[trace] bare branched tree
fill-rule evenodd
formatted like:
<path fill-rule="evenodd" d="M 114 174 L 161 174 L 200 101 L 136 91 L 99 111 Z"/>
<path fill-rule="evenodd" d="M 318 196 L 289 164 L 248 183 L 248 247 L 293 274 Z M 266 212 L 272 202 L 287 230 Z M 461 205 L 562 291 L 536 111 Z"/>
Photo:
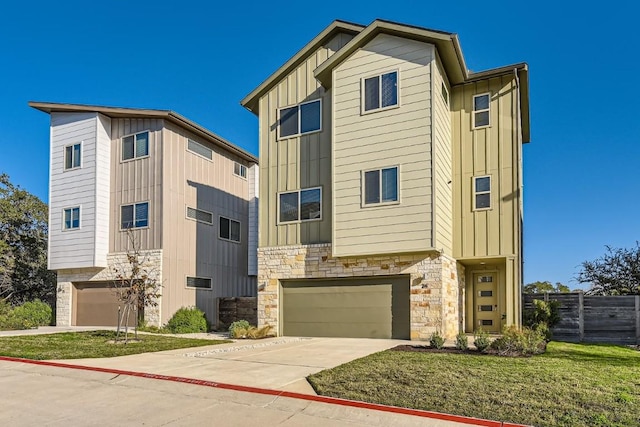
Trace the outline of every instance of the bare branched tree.
<path fill-rule="evenodd" d="M 113 288 L 119 301 L 118 314 L 118 323 L 116 337 L 118 342 L 121 330 L 124 326 L 124 342 L 128 343 L 128 331 L 131 315 L 134 314 L 135 324 L 135 336 L 137 340 L 138 324 L 143 319 L 145 308 L 157 307 L 161 286 L 157 279 L 159 272 L 157 267 L 151 260 L 148 252 L 141 251 L 139 243 L 132 230 L 127 229 L 128 249 L 126 255 L 126 263 L 117 263 L 112 268 L 114 277 Z"/>

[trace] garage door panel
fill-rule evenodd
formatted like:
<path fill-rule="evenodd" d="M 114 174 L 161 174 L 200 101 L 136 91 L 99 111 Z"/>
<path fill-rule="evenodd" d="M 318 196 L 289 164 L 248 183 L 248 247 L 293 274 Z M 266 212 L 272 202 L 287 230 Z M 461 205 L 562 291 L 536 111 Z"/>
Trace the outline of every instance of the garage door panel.
<path fill-rule="evenodd" d="M 317 323 L 310 325 L 306 323 L 293 323 L 287 325 L 287 335 L 292 336 L 306 336 L 329 337 L 362 338 L 373 338 L 386 339 L 391 337 L 391 328 L 390 323 L 384 324 L 372 324 L 368 323 L 364 324 L 350 323 L 338 322 L 340 323 Z M 315 334 L 309 335 L 310 326 L 312 327 Z"/>
<path fill-rule="evenodd" d="M 390 326 L 392 319 L 392 314 L 390 305 L 385 307 L 350 307 L 341 308 L 329 307 L 325 308 L 321 307 L 315 308 L 299 308 L 287 310 L 286 315 L 286 319 L 287 323 L 295 322 L 300 323 L 342 323 L 346 322 L 355 323 L 388 323 Z"/>
<path fill-rule="evenodd" d="M 75 325 L 80 326 L 117 326 L 118 318 L 118 307 L 121 306 L 113 289 L 106 283 L 77 283 L 74 290 L 75 300 Z M 129 326 L 135 326 L 135 314 L 131 313 L 129 320 Z"/>

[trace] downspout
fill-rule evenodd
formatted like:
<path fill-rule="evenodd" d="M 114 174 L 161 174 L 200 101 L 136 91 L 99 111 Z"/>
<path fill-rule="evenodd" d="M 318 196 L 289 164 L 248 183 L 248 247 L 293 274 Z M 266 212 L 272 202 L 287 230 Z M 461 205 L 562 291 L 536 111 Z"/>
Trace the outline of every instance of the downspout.
<path fill-rule="evenodd" d="M 524 237 L 524 226 L 523 187 L 522 156 L 521 128 L 521 101 L 520 82 L 517 68 L 513 69 L 517 90 L 516 96 L 517 98 L 517 106 L 516 129 L 518 161 L 518 184 L 520 192 L 519 208 L 520 214 L 520 237 L 519 241 L 520 251 L 520 268 L 519 281 L 520 295 L 518 300 L 519 316 L 520 325 L 522 323 L 523 317 L 522 308 L 522 290 L 524 274 L 524 247 L 523 243 Z"/>

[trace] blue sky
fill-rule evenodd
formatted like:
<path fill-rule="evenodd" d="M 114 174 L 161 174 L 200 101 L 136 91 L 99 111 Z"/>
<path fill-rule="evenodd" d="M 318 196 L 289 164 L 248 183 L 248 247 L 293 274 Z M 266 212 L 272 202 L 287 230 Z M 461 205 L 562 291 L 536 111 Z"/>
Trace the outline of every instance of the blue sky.
<path fill-rule="evenodd" d="M 115 1 L 98 3 L 76 0 L 60 2 L 43 1 L 9 2 L 0 15 L 0 172 L 8 173 L 13 181 L 46 201 L 48 197 L 48 116 L 26 106 L 29 100 L 76 103 L 174 110 L 257 155 L 257 118 L 240 106 L 238 102 L 335 18 L 366 24 L 378 18 L 458 33 L 469 69 L 477 71 L 523 61 L 529 62 L 532 142 L 524 148 L 525 204 L 525 283 L 537 280 L 559 281 L 577 287 L 573 279 L 581 262 L 604 254 L 604 245 L 631 247 L 640 237 L 640 117 L 640 86 L 635 78 L 639 68 L 638 7 L 632 2 L 610 1 L 605 3 L 568 1 L 505 2 L 335 1 L 288 3 L 269 2 L 153 1 Z"/>

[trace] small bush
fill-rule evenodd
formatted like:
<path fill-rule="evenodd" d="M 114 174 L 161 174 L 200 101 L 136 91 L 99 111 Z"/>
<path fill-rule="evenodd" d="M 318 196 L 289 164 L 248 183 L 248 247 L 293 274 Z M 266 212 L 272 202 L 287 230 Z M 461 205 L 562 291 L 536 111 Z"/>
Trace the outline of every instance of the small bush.
<path fill-rule="evenodd" d="M 272 336 L 276 335 L 272 333 L 273 328 L 271 325 L 267 325 L 260 328 L 254 326 L 250 326 L 247 321 L 239 321 L 233 323 L 239 323 L 232 330 L 230 326 L 230 337 L 237 339 L 260 339 Z"/>
<path fill-rule="evenodd" d="M 251 326 L 248 321 L 244 320 L 239 320 L 232 323 L 229 327 L 229 336 L 232 338 L 238 338 L 242 337 L 243 333 L 246 335 L 246 332 Z"/>
<path fill-rule="evenodd" d="M 167 323 L 166 328 L 172 333 L 186 333 L 207 332 L 207 321 L 203 311 L 195 307 L 182 307 L 177 311 Z"/>
<path fill-rule="evenodd" d="M 561 319 L 559 312 L 560 302 L 556 300 L 552 300 L 548 302 L 541 300 L 533 300 L 533 308 L 525 310 L 523 314 L 523 325 L 532 329 L 539 329 L 544 332 L 546 341 L 550 341 L 551 337 L 552 337 L 551 328 L 558 324 Z"/>
<path fill-rule="evenodd" d="M 50 325 L 52 320 L 52 310 L 49 305 L 39 300 L 26 302 L 20 306 L 11 309 L 9 305 L 5 303 L 0 309 L 0 328 L 7 329 L 27 329 L 36 328 L 42 326 Z"/>
<path fill-rule="evenodd" d="M 463 332 L 459 332 L 456 336 L 455 346 L 457 350 L 466 351 L 468 348 L 468 339 L 465 333 Z"/>
<path fill-rule="evenodd" d="M 479 351 L 484 352 L 488 348 L 491 343 L 488 332 L 484 331 L 482 328 L 474 332 L 474 344 Z"/>
<path fill-rule="evenodd" d="M 441 336 L 439 332 L 433 332 L 430 337 L 429 342 L 430 342 L 430 346 L 437 349 L 441 349 L 444 347 L 445 339 Z"/>
<path fill-rule="evenodd" d="M 503 329 L 502 336 L 493 341 L 490 346 L 491 351 L 503 356 L 529 356 L 544 353 L 546 349 L 546 341 L 543 332 L 526 327 L 519 329 L 514 326 L 510 326 Z"/>

